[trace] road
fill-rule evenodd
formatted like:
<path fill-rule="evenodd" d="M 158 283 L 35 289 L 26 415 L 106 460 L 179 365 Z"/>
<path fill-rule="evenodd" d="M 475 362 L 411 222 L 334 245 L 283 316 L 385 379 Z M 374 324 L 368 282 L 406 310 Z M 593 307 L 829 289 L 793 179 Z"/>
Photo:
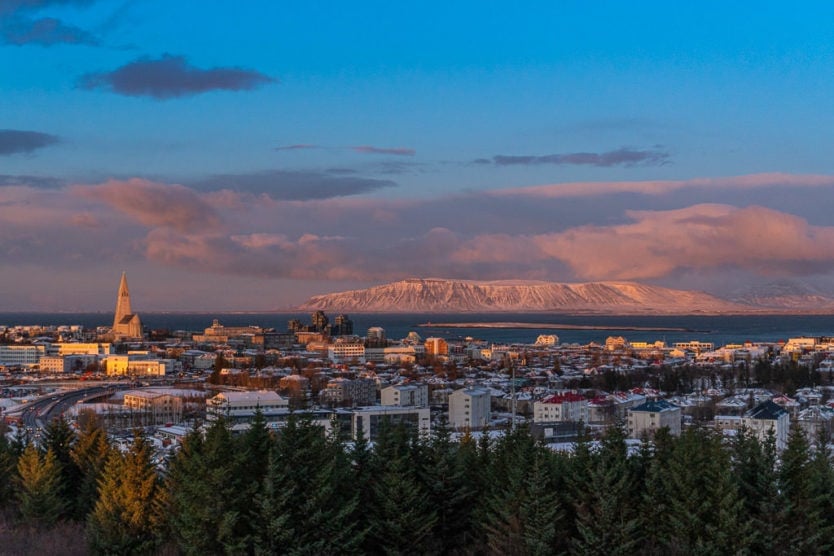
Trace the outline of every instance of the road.
<path fill-rule="evenodd" d="M 91 398 L 111 393 L 115 390 L 115 386 L 93 386 L 65 392 L 60 392 L 31 403 L 20 412 L 23 426 L 28 430 L 37 431 L 44 428 L 51 420 L 60 416 L 68 409 L 80 401 Z"/>

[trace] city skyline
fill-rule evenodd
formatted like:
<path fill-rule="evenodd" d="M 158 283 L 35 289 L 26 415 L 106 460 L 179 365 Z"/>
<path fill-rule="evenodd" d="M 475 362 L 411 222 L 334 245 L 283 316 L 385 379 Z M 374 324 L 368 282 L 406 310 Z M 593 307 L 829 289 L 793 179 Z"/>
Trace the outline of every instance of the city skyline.
<path fill-rule="evenodd" d="M 834 137 L 830 105 L 834 86 L 834 7 L 813 1 L 795 9 L 778 2 L 756 3 L 755 10 L 711 2 L 671 9 L 660 3 L 533 3 L 519 9 L 496 3 L 421 4 L 419 9 L 379 3 L 280 6 L 269 2 L 225 3 L 83 0 L 9 0 L 0 7 L 0 208 L 0 311 L 112 310 L 113 285 L 122 271 L 129 273 L 137 310 L 271 310 L 298 305 L 310 296 L 413 277 L 572 281 L 628 280 L 726 295 L 735 289 L 789 279 L 834 293 L 834 218 L 830 215 L 834 167 L 825 147 Z"/>

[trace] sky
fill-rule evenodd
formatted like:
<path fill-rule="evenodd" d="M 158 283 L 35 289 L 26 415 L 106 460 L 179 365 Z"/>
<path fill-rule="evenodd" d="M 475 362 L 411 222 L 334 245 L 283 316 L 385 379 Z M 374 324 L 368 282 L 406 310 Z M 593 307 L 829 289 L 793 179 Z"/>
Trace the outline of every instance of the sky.
<path fill-rule="evenodd" d="M 731 296 L 773 283 L 795 284 L 834 294 L 834 5 L 827 2 L 571 2 L 361 2 L 302 2 L 191 0 L 0 0 L 0 311 L 112 311 L 121 271 L 127 272 L 135 311 L 278 310 L 300 304 L 310 296 L 421 276 L 480 280 L 633 281 Z"/>

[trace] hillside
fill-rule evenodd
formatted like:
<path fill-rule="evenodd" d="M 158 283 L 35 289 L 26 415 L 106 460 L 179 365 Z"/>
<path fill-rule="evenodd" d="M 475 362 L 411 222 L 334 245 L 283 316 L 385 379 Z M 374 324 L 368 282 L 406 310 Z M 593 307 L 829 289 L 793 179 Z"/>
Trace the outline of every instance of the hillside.
<path fill-rule="evenodd" d="M 750 311 L 753 307 L 728 301 L 700 292 L 678 290 L 629 282 L 562 283 L 531 281 L 480 281 L 437 279 L 407 279 L 370 288 L 314 296 L 297 308 L 304 311 L 323 310 L 333 312 L 527 312 L 545 311 L 587 313 L 654 314 L 740 313 Z"/>

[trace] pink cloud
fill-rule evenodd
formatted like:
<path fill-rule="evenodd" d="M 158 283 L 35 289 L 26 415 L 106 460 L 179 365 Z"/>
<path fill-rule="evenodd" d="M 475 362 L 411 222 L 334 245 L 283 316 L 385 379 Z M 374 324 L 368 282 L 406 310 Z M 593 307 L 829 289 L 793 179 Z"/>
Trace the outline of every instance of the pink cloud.
<path fill-rule="evenodd" d="M 612 226 L 583 226 L 559 233 L 534 236 L 528 239 L 549 256 L 564 261 L 583 279 L 644 279 L 661 277 L 680 269 L 693 268 L 736 268 L 752 270 L 767 274 L 799 274 L 814 269 L 819 270 L 834 267 L 834 227 L 813 226 L 802 218 L 759 206 L 740 208 L 723 205 L 696 205 L 682 209 L 667 211 L 632 211 L 628 213 L 634 223 Z"/>
<path fill-rule="evenodd" d="M 598 196 L 622 193 L 635 193 L 647 195 L 660 195 L 687 188 L 722 188 L 739 189 L 783 186 L 790 187 L 828 187 L 834 185 L 834 176 L 827 175 L 774 173 L 760 173 L 739 176 L 711 178 L 695 178 L 687 180 L 614 181 L 610 182 L 568 182 L 564 183 L 494 190 L 488 194 L 496 196 L 523 196 L 549 198 L 560 198 Z"/>
<path fill-rule="evenodd" d="M 217 228 L 222 223 L 219 214 L 200 196 L 193 190 L 180 185 L 172 185 L 149 181 L 144 179 L 135 178 L 125 181 L 113 180 L 97 185 L 82 185 L 73 187 L 73 192 L 85 198 L 100 201 L 114 208 L 120 212 L 147 226 L 154 227 L 168 227 L 181 231 Z"/>

